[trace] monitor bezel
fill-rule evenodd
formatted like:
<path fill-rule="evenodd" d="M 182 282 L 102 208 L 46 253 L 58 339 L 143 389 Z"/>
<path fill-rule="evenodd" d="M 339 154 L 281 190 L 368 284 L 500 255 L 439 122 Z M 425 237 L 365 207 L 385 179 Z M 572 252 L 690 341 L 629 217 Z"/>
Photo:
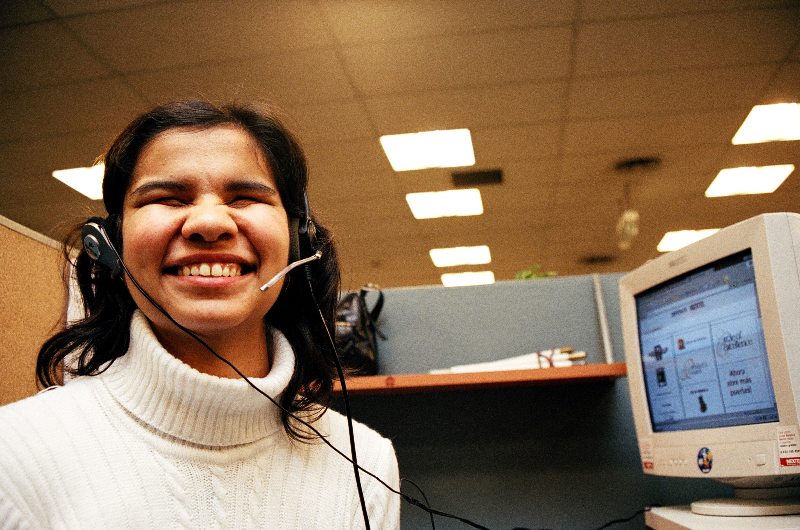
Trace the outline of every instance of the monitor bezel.
<path fill-rule="evenodd" d="M 793 222 L 800 226 L 800 217 L 796 214 L 766 214 L 734 225 L 690 246 L 661 256 L 626 275 L 620 281 L 620 304 L 627 369 L 637 437 L 659 447 L 684 447 L 693 444 L 699 446 L 699 432 L 704 444 L 723 444 L 732 442 L 762 441 L 776 438 L 776 428 L 780 426 L 797 426 L 800 422 L 794 391 L 800 391 L 800 374 L 792 373 L 786 351 L 787 344 L 800 344 L 800 331 L 791 328 L 791 316 L 800 306 L 800 282 L 797 269 L 796 241 L 792 241 L 792 232 L 788 222 Z M 661 283 L 747 249 L 752 253 L 757 295 L 761 313 L 770 372 L 772 376 L 779 418 L 778 422 L 676 431 L 654 432 L 646 394 L 636 313 L 635 296 Z M 800 372 L 800 365 L 795 358 L 792 366 L 796 372 Z M 800 469 L 780 471 L 787 473 L 800 473 Z M 795 216 L 793 220 L 787 219 L 787 215 Z"/>

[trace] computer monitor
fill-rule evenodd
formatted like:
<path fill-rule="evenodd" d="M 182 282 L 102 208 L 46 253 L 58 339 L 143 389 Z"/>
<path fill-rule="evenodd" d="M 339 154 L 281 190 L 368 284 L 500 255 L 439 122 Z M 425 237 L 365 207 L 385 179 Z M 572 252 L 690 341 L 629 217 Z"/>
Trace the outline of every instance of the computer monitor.
<path fill-rule="evenodd" d="M 792 213 L 770 213 L 745 220 L 693 244 L 650 261 L 620 278 L 620 309 L 630 394 L 643 471 L 651 475 L 715 479 L 734 486 L 734 498 L 692 502 L 692 512 L 708 515 L 756 515 L 800 513 L 800 257 L 800 215 Z"/>

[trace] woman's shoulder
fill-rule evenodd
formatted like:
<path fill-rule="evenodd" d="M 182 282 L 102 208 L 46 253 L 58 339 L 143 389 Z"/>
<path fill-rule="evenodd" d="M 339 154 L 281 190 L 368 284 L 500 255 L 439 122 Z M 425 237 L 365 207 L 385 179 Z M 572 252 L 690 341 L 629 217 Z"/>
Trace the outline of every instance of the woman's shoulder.
<path fill-rule="evenodd" d="M 353 420 L 354 437 L 359 458 L 364 454 L 366 458 L 373 458 L 395 460 L 395 453 L 391 440 L 372 428 L 358 421 Z M 340 448 L 347 447 L 349 452 L 349 434 L 346 416 L 335 410 L 330 409 L 323 415 L 324 427 L 328 432 L 331 440 Z"/>
<path fill-rule="evenodd" d="M 45 442 L 69 433 L 72 429 L 81 425 L 86 419 L 87 414 L 91 414 L 91 410 L 98 407 L 89 381 L 76 380 L 64 386 L 50 388 L 37 394 L 0 407 L 0 434 L 0 446 L 27 444 L 34 440 Z"/>

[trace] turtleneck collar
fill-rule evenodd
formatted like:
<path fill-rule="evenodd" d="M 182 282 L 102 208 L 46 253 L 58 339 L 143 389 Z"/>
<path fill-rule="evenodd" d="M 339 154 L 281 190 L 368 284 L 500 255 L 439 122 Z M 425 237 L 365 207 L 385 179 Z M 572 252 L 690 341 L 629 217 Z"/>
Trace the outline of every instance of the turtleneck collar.
<path fill-rule="evenodd" d="M 134 416 L 155 430 L 188 442 L 204 446 L 221 447 L 245 444 L 258 440 L 283 427 L 278 408 L 260 395 L 242 379 L 228 379 L 201 373 L 168 353 L 156 339 L 146 318 L 138 309 L 131 320 L 131 341 L 127 353 L 114 361 L 106 371 L 98 376 L 121 406 Z M 256 386 L 277 401 L 287 385 L 294 370 L 295 357 L 290 344 L 280 332 L 274 330 L 270 373 L 265 378 L 250 378 Z"/>

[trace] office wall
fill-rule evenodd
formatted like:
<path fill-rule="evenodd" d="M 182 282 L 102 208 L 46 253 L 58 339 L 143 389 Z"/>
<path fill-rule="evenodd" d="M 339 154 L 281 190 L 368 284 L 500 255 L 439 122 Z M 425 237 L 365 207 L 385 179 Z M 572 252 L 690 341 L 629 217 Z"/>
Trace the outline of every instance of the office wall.
<path fill-rule="evenodd" d="M 625 517 L 650 504 L 683 504 L 702 496 L 731 494 L 728 487 L 702 480 L 645 477 L 641 470 L 625 377 L 612 382 L 585 383 L 399 395 L 355 396 L 351 399 L 354 416 L 394 440 L 402 476 L 412 480 L 424 490 L 434 508 L 462 516 L 493 529 L 530 528 L 575 529 L 597 528 L 612 520 Z M 379 343 L 382 373 L 416 373 L 461 363 L 495 359 L 566 344 L 587 352 L 590 362 L 605 362 L 591 276 L 579 276 L 459 288 L 429 287 L 388 290 L 380 324 L 389 340 Z M 615 361 L 623 361 L 616 275 L 602 275 L 601 281 Z M 401 525 L 405 529 L 431 528 L 427 514 L 404 502 Z M 463 523 L 436 517 L 436 529 L 468 529 Z M 611 528 L 643 528 L 642 515 L 629 522 Z M 402 492 L 421 498 L 412 485 L 405 483 Z"/>
<path fill-rule="evenodd" d="M 14 401 L 30 395 L 37 391 L 34 374 L 36 355 L 40 346 L 59 324 L 65 307 L 65 293 L 61 273 L 61 253 L 56 243 L 0 215 L 0 295 L 2 299 L 2 310 L 0 332 L 0 360 L 3 376 L 0 380 L 0 405 Z"/>

